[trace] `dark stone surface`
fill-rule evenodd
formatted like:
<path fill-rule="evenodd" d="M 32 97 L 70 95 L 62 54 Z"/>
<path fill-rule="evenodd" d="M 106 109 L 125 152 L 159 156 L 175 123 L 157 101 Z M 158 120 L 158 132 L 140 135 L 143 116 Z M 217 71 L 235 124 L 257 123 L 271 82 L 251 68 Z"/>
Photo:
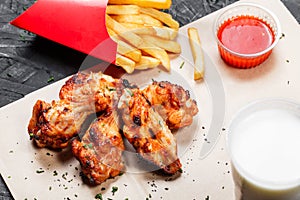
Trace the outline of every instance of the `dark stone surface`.
<path fill-rule="evenodd" d="M 84 59 L 85 55 L 30 33 L 12 26 L 8 23 L 29 7 L 36 0 L 1 0 L 0 3 L 0 107 L 1 107 L 23 97 L 27 94 L 60 79 L 76 72 Z M 165 12 L 170 12 L 176 20 L 177 20 L 183 25 L 196 20 L 210 13 L 236 1 L 237 0 L 173 0 L 173 4 L 170 10 Z M 298 21 L 300 23 L 300 0 L 282 0 Z M 11 200 L 12 196 L 5 185 L 2 179 L 0 179 L 0 200 Z M 50 81 L 53 76 L 55 81 Z"/>

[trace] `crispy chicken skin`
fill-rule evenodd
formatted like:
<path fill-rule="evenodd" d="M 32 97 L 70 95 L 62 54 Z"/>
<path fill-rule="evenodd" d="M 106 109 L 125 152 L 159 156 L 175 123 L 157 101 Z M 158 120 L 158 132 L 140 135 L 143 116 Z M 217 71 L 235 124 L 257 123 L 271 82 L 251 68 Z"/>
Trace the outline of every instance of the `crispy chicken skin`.
<path fill-rule="evenodd" d="M 97 118 L 90 126 L 82 138 L 81 141 L 78 139 L 73 140 L 72 145 L 72 151 L 74 155 L 80 163 L 82 169 L 83 179 L 90 184 L 94 185 L 99 184 L 110 178 L 114 177 L 120 174 L 124 169 L 124 165 L 122 159 L 122 153 L 124 150 L 124 146 L 123 142 L 122 137 L 119 131 L 118 121 L 118 117 L 115 110 L 106 113 Z"/>
<path fill-rule="evenodd" d="M 74 105 L 74 104 L 64 100 L 56 101 L 52 101 L 51 103 L 47 103 L 43 101 L 39 100 L 35 104 L 33 110 L 32 116 L 29 123 L 28 128 L 28 132 L 38 147 L 50 147 L 56 149 L 63 148 L 68 145 L 68 141 L 78 133 L 86 117 L 90 114 L 93 109 L 89 108 L 89 104 L 78 106 Z M 82 112 L 83 109 L 86 112 Z"/>
<path fill-rule="evenodd" d="M 191 99 L 189 92 L 179 85 L 173 84 L 167 81 L 163 81 L 159 82 L 153 81 L 153 83 L 145 88 L 142 92 L 143 94 L 154 108 L 162 117 L 167 124 L 170 129 L 177 129 L 192 124 L 193 118 L 198 112 L 197 104 L 195 100 Z"/>
<path fill-rule="evenodd" d="M 99 72 L 100 73 L 92 73 L 86 74 L 82 73 L 78 73 L 70 78 L 62 87 L 59 94 L 60 99 L 67 100 L 71 102 L 78 103 L 90 104 L 95 106 L 95 111 L 98 112 L 102 111 L 108 108 L 111 103 L 113 93 L 116 89 L 116 84 L 122 80 L 112 78 L 112 77 Z"/>
<path fill-rule="evenodd" d="M 148 100 L 144 96 L 140 90 L 136 89 L 132 90 L 128 89 L 124 89 L 124 93 L 121 97 L 119 102 L 118 107 L 121 111 L 122 118 L 124 123 L 123 130 L 124 135 L 128 141 L 132 144 L 138 153 L 145 159 L 151 162 L 161 168 L 165 173 L 170 174 L 175 174 L 176 172 L 181 170 L 181 164 L 177 156 L 177 146 L 175 138 L 162 118 L 151 106 Z"/>
<path fill-rule="evenodd" d="M 116 85 L 121 84 L 121 80 L 110 77 L 99 72 L 100 73 L 93 73 L 87 74 L 79 73 L 70 78 L 61 89 L 60 94 L 60 100 L 51 102 L 50 104 L 40 100 L 37 101 L 33 108 L 32 115 L 28 127 L 28 132 L 32 138 L 39 147 L 47 147 L 56 149 L 66 147 L 70 139 L 78 134 L 83 123 L 89 114 L 96 112 L 104 111 L 106 109 L 111 105 L 112 97 L 116 92 Z"/>

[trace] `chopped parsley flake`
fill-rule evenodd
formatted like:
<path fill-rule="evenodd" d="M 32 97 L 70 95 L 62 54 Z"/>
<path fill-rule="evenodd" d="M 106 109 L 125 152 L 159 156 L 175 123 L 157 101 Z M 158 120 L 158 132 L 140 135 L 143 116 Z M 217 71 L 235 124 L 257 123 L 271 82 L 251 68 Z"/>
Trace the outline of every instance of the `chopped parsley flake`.
<path fill-rule="evenodd" d="M 53 172 L 53 176 L 57 176 L 58 174 L 56 170 Z"/>
<path fill-rule="evenodd" d="M 161 119 L 160 121 L 159 119 L 159 124 L 162 128 L 163 126 Z"/>
<path fill-rule="evenodd" d="M 132 91 L 126 88 L 126 92 L 132 97 L 133 95 Z"/>
<path fill-rule="evenodd" d="M 45 171 L 41 169 L 37 170 L 36 169 L 36 173 L 41 174 L 39 173 L 44 173 Z"/>
<path fill-rule="evenodd" d="M 103 200 L 102 194 L 101 193 L 97 193 L 99 194 L 96 194 L 95 199 Z"/>
<path fill-rule="evenodd" d="M 82 146 L 86 149 L 89 149 L 87 148 L 92 149 L 93 148 L 93 144 L 91 143 L 87 144 L 85 144 Z"/>
<path fill-rule="evenodd" d="M 185 63 L 184 61 L 183 61 L 180 66 L 179 68 L 182 69 Z"/>
<path fill-rule="evenodd" d="M 54 76 L 50 76 L 48 80 L 46 81 L 49 83 L 53 81 L 54 81 Z"/>
<path fill-rule="evenodd" d="M 34 135 L 33 133 L 29 133 L 30 139 L 31 141 L 33 139 Z"/>
<path fill-rule="evenodd" d="M 113 196 L 118 190 L 118 187 L 114 186 L 112 188 L 112 192 Z"/>

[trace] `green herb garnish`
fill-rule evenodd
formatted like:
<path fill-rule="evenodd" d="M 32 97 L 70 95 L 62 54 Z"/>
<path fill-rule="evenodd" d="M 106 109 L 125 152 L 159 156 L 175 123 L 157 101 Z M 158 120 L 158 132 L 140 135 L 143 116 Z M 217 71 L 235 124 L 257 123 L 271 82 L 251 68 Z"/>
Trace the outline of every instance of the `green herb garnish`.
<path fill-rule="evenodd" d="M 53 81 L 54 81 L 54 76 L 50 76 L 48 80 L 46 81 L 49 83 Z"/>
<path fill-rule="evenodd" d="M 57 176 L 58 174 L 56 170 L 53 172 L 53 176 Z"/>
<path fill-rule="evenodd" d="M 119 191 L 118 190 L 118 187 L 114 186 L 112 188 L 112 193 L 114 196 L 115 192 Z"/>
<path fill-rule="evenodd" d="M 87 144 L 84 144 L 83 147 L 87 149 L 92 149 L 93 148 L 93 144 L 91 143 Z"/>
<path fill-rule="evenodd" d="M 185 63 L 184 61 L 183 61 L 180 66 L 179 68 L 182 69 Z"/>
<path fill-rule="evenodd" d="M 95 195 L 95 199 L 103 200 L 102 194 L 100 193 L 99 193 Z"/>
<path fill-rule="evenodd" d="M 36 170 L 36 173 L 41 174 L 39 173 L 44 173 L 45 171 L 41 169 L 40 170 Z"/>
<path fill-rule="evenodd" d="M 29 133 L 30 139 L 31 141 L 34 137 L 34 134 L 33 133 Z"/>
<path fill-rule="evenodd" d="M 132 97 L 133 96 L 133 92 L 130 90 L 126 88 L 126 92 Z"/>

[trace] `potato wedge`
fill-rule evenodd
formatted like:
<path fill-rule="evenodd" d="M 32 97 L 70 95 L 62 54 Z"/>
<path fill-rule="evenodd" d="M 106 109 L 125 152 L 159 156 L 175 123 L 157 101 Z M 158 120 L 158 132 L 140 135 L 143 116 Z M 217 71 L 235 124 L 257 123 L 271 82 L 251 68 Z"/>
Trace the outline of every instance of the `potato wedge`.
<path fill-rule="evenodd" d="M 116 55 L 116 59 L 115 63 L 116 65 L 121 67 L 128 73 L 132 73 L 134 70 L 135 66 L 135 62 L 132 60 L 119 54 Z"/>
<path fill-rule="evenodd" d="M 160 60 L 157 59 L 149 56 L 142 56 L 140 61 L 135 65 L 135 69 L 139 69 L 139 70 L 152 68 L 156 67 L 160 64 Z"/>
<path fill-rule="evenodd" d="M 118 15 L 122 15 L 139 14 L 140 12 L 140 7 L 135 5 L 108 5 L 106 9 L 106 14 Z"/>
<path fill-rule="evenodd" d="M 179 23 L 173 19 L 171 15 L 158 10 L 153 8 L 141 8 L 140 11 L 142 13 L 150 16 L 154 18 L 159 20 L 168 26 L 177 30 L 179 29 Z"/>
<path fill-rule="evenodd" d="M 151 7 L 159 9 L 169 9 L 171 5 L 171 0 L 109 0 L 108 3 L 111 4 L 131 4 L 138 5 L 144 7 Z"/>
<path fill-rule="evenodd" d="M 188 28 L 188 33 L 189 41 L 191 48 L 192 53 L 194 60 L 194 80 L 198 80 L 203 78 L 204 76 L 204 57 L 203 53 L 199 36 L 198 31 L 196 28 Z"/>
<path fill-rule="evenodd" d="M 143 40 L 153 44 L 156 46 L 161 48 L 169 52 L 174 53 L 181 53 L 181 47 L 177 42 L 169 40 L 162 39 L 154 36 L 148 35 L 144 35 L 142 36 L 141 36 Z"/>

